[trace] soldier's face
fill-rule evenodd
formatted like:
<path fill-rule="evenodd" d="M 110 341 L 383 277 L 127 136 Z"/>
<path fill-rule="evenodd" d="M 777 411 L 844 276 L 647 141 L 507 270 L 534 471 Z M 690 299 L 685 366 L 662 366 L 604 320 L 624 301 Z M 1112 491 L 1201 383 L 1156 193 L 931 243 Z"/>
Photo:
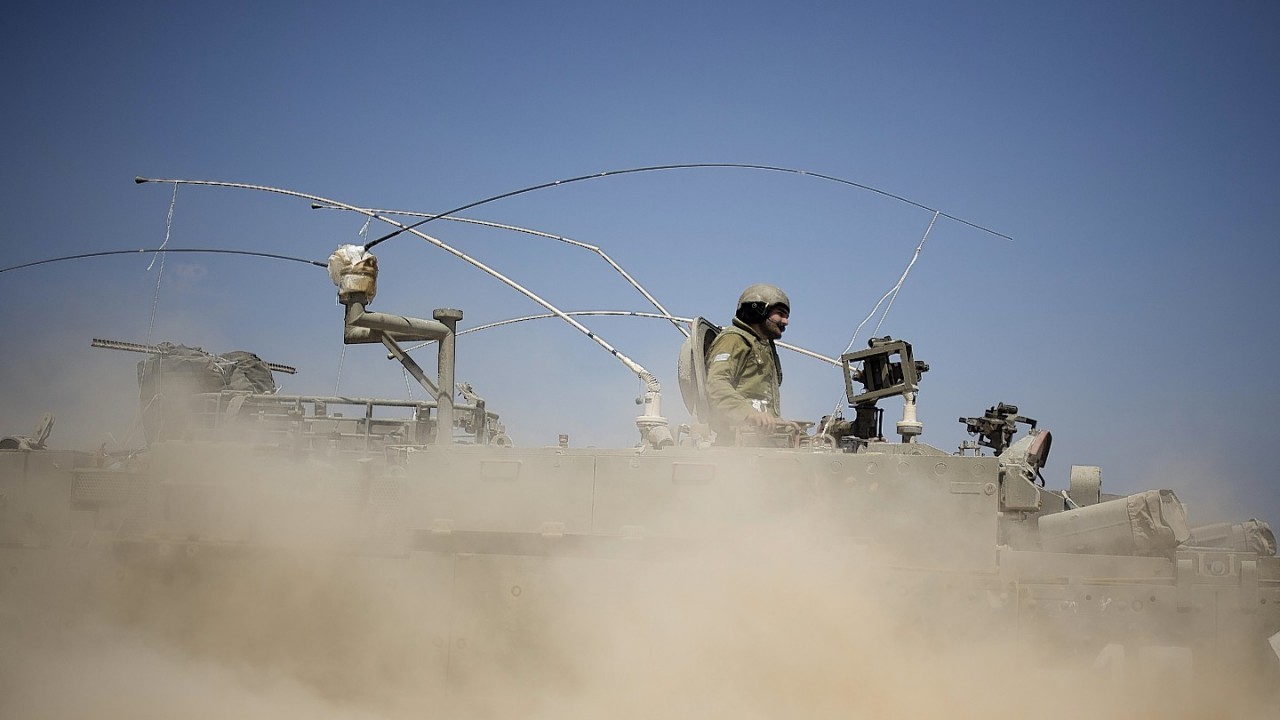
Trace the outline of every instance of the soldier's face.
<path fill-rule="evenodd" d="M 789 311 L 782 308 L 774 308 L 762 323 L 762 327 L 767 338 L 774 340 L 781 338 L 789 322 Z"/>

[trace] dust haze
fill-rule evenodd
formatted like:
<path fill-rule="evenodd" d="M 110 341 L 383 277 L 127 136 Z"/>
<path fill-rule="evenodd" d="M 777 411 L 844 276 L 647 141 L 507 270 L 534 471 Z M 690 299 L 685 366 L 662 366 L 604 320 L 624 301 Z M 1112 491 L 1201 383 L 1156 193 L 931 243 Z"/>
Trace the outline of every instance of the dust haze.
<path fill-rule="evenodd" d="M 1062 647 L 1021 645 L 946 594 L 968 592 L 961 583 L 912 584 L 883 570 L 893 560 L 830 531 L 827 516 L 811 507 L 792 507 L 773 515 L 748 496 L 739 527 L 651 552 L 647 539 L 608 553 L 579 552 L 551 556 L 410 551 L 399 545 L 370 545 L 361 533 L 367 511 L 298 500 L 330 480 L 305 471 L 289 477 L 254 478 L 286 489 L 228 505 L 238 516 L 219 519 L 257 541 L 255 551 L 167 548 L 136 552 L 85 538 L 80 547 L 0 550 L 4 563 L 0 599 L 0 716 L 8 718 L 390 718 L 806 717 L 811 718 L 1262 718 L 1270 708 L 1258 692 L 1222 676 L 1194 686 L 1175 674 L 1115 675 Z M 210 454 L 200 456 L 207 473 L 243 473 L 243 467 L 208 467 Z M 999 598 L 976 596 L 966 599 L 979 606 Z"/>

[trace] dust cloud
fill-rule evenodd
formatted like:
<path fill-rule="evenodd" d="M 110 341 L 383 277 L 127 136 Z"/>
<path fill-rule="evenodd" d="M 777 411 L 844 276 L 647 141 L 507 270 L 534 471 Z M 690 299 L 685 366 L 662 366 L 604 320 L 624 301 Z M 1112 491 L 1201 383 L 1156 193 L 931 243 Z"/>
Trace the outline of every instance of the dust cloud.
<path fill-rule="evenodd" d="M 611 551 L 532 555 L 407 551 L 368 555 L 336 549 L 334 528 L 343 524 L 315 504 L 300 504 L 292 519 L 282 503 L 241 503 L 236 511 L 273 517 L 238 518 L 237 528 L 263 522 L 289 529 L 291 540 L 251 552 L 215 548 L 126 551 L 106 544 L 84 548 L 0 549 L 0 717 L 16 719 L 291 718 L 322 720 L 424 718 L 736 718 L 946 718 L 953 720 L 1267 717 L 1273 709 L 1226 677 L 1193 684 L 1176 675 L 1112 677 L 1065 647 L 1029 646 L 1010 637 L 1009 626 L 968 608 L 998 605 L 1001 599 L 958 582 L 913 583 L 884 570 L 884 559 L 837 538 L 821 514 L 793 512 L 720 536 L 649 552 L 643 541 Z"/>

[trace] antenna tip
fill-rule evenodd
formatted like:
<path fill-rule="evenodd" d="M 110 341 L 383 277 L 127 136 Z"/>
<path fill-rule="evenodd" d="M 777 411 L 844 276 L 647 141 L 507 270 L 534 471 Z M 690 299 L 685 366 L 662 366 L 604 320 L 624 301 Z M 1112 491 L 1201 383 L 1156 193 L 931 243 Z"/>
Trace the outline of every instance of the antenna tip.
<path fill-rule="evenodd" d="M 148 182 L 148 179 L 142 176 L 135 176 L 134 180 L 136 184 L 142 184 Z"/>
<path fill-rule="evenodd" d="M 326 207 L 326 206 L 318 202 L 312 202 L 311 205 L 311 209 L 322 209 Z"/>

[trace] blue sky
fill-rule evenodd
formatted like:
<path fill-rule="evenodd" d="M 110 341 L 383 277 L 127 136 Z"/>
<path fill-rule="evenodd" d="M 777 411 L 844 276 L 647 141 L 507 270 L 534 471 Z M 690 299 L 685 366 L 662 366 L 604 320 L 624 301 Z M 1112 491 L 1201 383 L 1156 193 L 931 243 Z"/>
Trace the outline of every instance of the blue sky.
<path fill-rule="evenodd" d="M 1280 199 L 1280 52 L 1272 38 L 1280 10 L 1273 2 L 953 3 L 187 3 L 131 3 L 125 10 L 53 2 L 12 12 L 0 32 L 4 79 L 3 266 L 74 253 L 159 246 L 173 188 L 132 183 L 136 174 L 278 185 L 352 203 L 436 212 L 528 185 L 605 170 L 673 163 L 751 163 L 797 168 L 862 182 L 1010 235 L 1012 242 L 940 219 L 880 332 L 908 339 L 931 366 L 920 398 L 925 441 L 952 450 L 966 437 L 956 420 L 1004 400 L 1055 432 L 1049 485 L 1063 486 L 1070 464 L 1100 464 L 1110 492 L 1173 486 L 1201 520 L 1254 515 L 1280 522 L 1269 444 L 1280 383 L 1268 365 L 1276 355 L 1279 257 L 1272 213 Z M 403 375 L 372 348 L 342 348 L 332 285 L 317 267 L 216 256 L 169 255 L 161 277 L 146 256 L 80 261 L 0 274 L 2 434 L 27 432 L 45 409 L 58 413 L 54 444 L 90 446 L 128 436 L 136 356 L 89 348 L 91 337 L 182 342 L 217 352 L 243 348 L 303 371 L 284 380 L 286 392 L 406 395 Z M 704 169 L 627 175 L 549 189 L 479 207 L 466 215 L 556 233 L 601 247 L 675 312 L 726 321 L 741 287 L 761 280 L 784 286 L 794 303 L 790 341 L 833 356 L 898 277 L 929 223 L 931 213 L 847 186 L 785 173 Z M 568 327 L 544 321 L 464 337 L 459 377 L 474 384 L 522 445 L 552 444 L 562 431 L 577 445 L 630 445 L 638 383 L 622 366 Z M 170 245 L 255 250 L 323 260 L 338 243 L 359 241 L 360 218 L 248 191 L 180 188 Z M 505 272 L 565 309 L 649 309 L 602 261 L 576 249 L 527 236 L 438 222 L 423 229 Z M 375 309 L 428 317 L 434 307 L 462 307 L 466 326 L 539 311 L 532 303 L 422 241 L 401 236 L 378 247 L 384 273 Z M 654 320 L 595 319 L 586 324 L 664 380 L 666 414 L 684 421 L 673 369 L 679 334 Z M 840 378 L 817 362 L 785 357 L 784 410 L 814 420 L 840 402 Z"/>

